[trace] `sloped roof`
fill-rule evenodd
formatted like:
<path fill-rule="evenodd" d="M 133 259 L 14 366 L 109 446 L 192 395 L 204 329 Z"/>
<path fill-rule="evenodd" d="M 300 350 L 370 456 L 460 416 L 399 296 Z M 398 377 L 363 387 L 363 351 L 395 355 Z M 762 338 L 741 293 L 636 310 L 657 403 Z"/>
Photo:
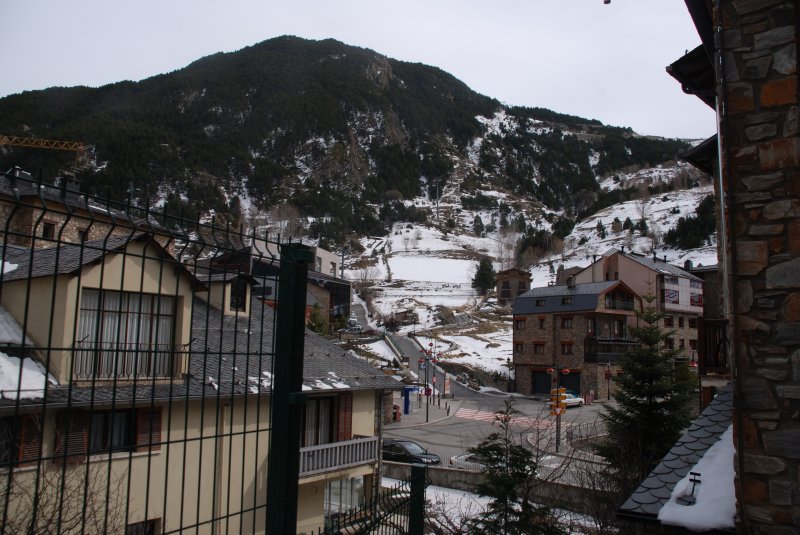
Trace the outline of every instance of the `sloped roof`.
<path fill-rule="evenodd" d="M 694 421 L 683 435 L 674 445 L 669 452 L 619 509 L 617 513 L 622 518 L 657 522 L 657 516 L 662 507 L 668 502 L 675 485 L 689 473 L 712 445 L 716 443 L 731 424 L 733 407 L 732 400 L 733 385 L 730 383 L 718 391 L 717 395 Z"/>
<path fill-rule="evenodd" d="M 694 280 L 702 280 L 683 269 L 661 259 L 655 259 L 651 256 L 634 253 L 622 252 L 617 249 L 613 248 L 603 253 L 603 257 L 608 257 L 614 254 L 618 254 L 634 261 L 652 270 L 662 274 L 668 274 L 688 278 Z M 589 269 L 590 266 L 584 269 Z"/>
<path fill-rule="evenodd" d="M 515 298 L 512 308 L 512 314 L 527 314 L 580 311 L 596 309 L 599 295 L 613 286 L 620 284 L 619 280 L 575 284 L 573 288 L 566 285 L 558 285 L 534 288 Z M 572 297 L 571 303 L 567 304 L 562 303 L 562 297 Z M 536 307 L 536 300 L 544 299 L 543 305 Z"/>

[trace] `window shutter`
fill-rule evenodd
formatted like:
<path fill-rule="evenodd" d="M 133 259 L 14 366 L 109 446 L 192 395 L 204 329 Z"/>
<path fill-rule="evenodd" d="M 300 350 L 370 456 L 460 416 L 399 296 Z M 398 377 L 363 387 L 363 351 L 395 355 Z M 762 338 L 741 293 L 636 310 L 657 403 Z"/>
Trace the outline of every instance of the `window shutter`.
<path fill-rule="evenodd" d="M 56 446 L 56 456 L 62 459 L 66 458 L 66 462 L 70 463 L 81 462 L 85 460 L 87 455 L 87 450 L 90 415 L 87 411 L 79 410 L 78 411 L 64 412 L 60 413 L 57 421 Z"/>
<path fill-rule="evenodd" d="M 160 450 L 161 434 L 161 424 L 162 420 L 161 415 L 162 411 L 162 407 L 155 407 L 151 408 L 137 410 L 136 435 L 136 452 L 142 452 L 155 451 Z"/>
<path fill-rule="evenodd" d="M 41 436 L 42 432 L 38 416 L 30 415 L 25 415 L 21 417 L 21 424 L 19 450 L 19 462 L 22 466 L 35 463 L 41 458 Z"/>
<path fill-rule="evenodd" d="M 350 440 L 352 437 L 352 392 L 346 392 L 339 395 L 338 419 L 338 441 Z"/>

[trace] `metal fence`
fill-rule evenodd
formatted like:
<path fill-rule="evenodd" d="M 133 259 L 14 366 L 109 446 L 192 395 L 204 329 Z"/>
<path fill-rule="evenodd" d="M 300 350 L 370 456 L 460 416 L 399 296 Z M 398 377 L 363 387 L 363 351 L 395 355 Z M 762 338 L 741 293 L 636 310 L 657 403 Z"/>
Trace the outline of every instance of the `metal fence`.
<path fill-rule="evenodd" d="M 371 388 L 362 368 L 360 390 L 348 389 L 343 372 L 325 396 L 327 412 L 307 412 L 306 400 L 322 393 L 304 383 L 304 368 L 330 374 L 334 344 L 314 337 L 311 351 L 305 349 L 306 279 L 312 257 L 304 247 L 255 237 L 218 220 L 194 221 L 131 204 L 121 205 L 88 197 L 75 190 L 71 181 L 45 185 L 15 170 L 0 177 L 0 533 L 93 533 L 156 534 L 183 533 L 306 533 L 342 517 L 326 485 L 345 477 L 361 494 L 358 500 L 372 511 L 360 525 L 364 534 L 409 503 L 400 487 L 388 495 L 380 493 L 378 466 L 379 425 L 367 439 L 354 440 L 351 421 L 359 417 L 351 398 L 380 400 L 387 378 L 374 378 Z M 312 433 L 315 450 L 305 449 L 306 474 L 300 469 L 301 447 Z M 252 287 L 266 286 L 274 290 L 257 294 Z M 324 472 L 328 483 L 307 476 Z"/>

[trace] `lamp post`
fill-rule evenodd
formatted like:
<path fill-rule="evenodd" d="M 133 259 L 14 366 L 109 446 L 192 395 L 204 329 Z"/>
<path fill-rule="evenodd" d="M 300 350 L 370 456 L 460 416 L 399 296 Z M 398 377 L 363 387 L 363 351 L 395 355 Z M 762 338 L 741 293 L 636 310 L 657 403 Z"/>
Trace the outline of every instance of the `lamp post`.
<path fill-rule="evenodd" d="M 605 377 L 607 381 L 607 400 L 611 401 L 610 400 L 610 393 L 611 371 L 611 365 L 609 360 L 607 363 L 605 374 Z"/>
<path fill-rule="evenodd" d="M 513 390 L 512 385 L 513 385 L 512 380 L 512 373 L 511 373 L 514 365 L 511 359 L 507 357 L 507 363 L 506 363 L 508 371 L 507 391 L 510 392 Z"/>

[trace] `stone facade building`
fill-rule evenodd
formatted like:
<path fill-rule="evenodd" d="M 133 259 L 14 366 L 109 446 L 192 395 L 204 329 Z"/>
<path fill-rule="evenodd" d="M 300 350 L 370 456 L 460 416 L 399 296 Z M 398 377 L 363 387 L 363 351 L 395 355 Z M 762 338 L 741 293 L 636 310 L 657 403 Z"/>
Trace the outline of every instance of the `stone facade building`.
<path fill-rule="evenodd" d="M 616 374 L 616 361 L 634 342 L 629 335 L 629 328 L 635 321 L 635 310 L 640 304 L 640 299 L 623 281 L 605 281 L 595 283 L 573 284 L 535 288 L 515 299 L 513 307 L 513 354 L 517 392 L 545 394 L 557 383 L 576 395 L 606 399 L 611 382 L 606 373 Z"/>
<path fill-rule="evenodd" d="M 655 299 L 653 306 L 659 307 L 663 314 L 662 326 L 665 330 L 675 333 L 666 342 L 669 348 L 682 349 L 685 357 L 696 360 L 698 345 L 698 317 L 703 314 L 704 293 L 702 279 L 680 268 L 669 263 L 665 259 L 611 249 L 594 262 L 576 274 L 575 279 L 577 283 L 583 283 L 616 280 L 624 281 L 635 293 L 645 299 L 651 294 Z"/>
<path fill-rule="evenodd" d="M 532 277 L 528 271 L 515 268 L 511 268 L 498 272 L 495 277 L 496 281 L 496 291 L 498 304 L 504 307 L 512 303 L 516 297 L 523 294 L 529 290 Z"/>
<path fill-rule="evenodd" d="M 728 321 L 729 367 L 733 383 L 732 436 L 736 513 L 731 521 L 739 534 L 796 535 L 800 529 L 800 305 L 800 125 L 797 60 L 800 7 L 797 0 L 685 0 L 702 44 L 671 65 L 667 71 L 680 82 L 685 92 L 693 94 L 718 112 L 718 134 L 700 145 L 684 158 L 714 176 L 718 204 L 719 258 L 723 296 L 722 313 Z"/>

